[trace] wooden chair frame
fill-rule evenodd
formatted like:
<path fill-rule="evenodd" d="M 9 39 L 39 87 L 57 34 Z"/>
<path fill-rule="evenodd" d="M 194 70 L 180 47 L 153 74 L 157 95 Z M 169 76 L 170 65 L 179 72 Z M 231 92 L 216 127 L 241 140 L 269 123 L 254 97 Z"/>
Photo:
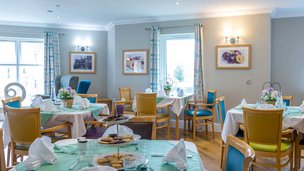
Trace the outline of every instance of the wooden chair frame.
<path fill-rule="evenodd" d="M 293 168 L 293 145 L 294 141 L 293 130 L 289 129 L 282 131 L 282 129 L 283 109 L 276 109 L 268 110 L 258 109 L 254 109 L 246 107 L 243 107 L 244 117 L 245 142 L 248 144 L 251 142 L 266 144 L 268 143 L 263 142 L 256 142 L 255 140 L 251 140 L 249 136 L 248 137 L 248 132 L 249 128 L 247 126 L 248 123 L 246 123 L 248 115 L 251 114 L 258 115 L 256 116 L 260 117 L 264 115 L 277 115 L 276 118 L 277 116 L 279 120 L 278 131 L 278 135 L 268 135 L 277 137 L 277 144 L 276 142 L 277 151 L 275 152 L 271 152 L 259 151 L 255 150 L 256 156 L 257 157 L 261 157 L 259 156 L 266 157 L 275 158 L 277 163 L 275 164 L 277 165 L 256 162 L 255 158 L 252 165 L 255 165 L 265 167 L 273 167 L 278 169 L 276 170 L 281 170 L 281 167 L 287 166 L 289 162 L 290 164 L 290 170 L 294 169 Z M 281 141 L 283 136 L 288 137 L 287 135 L 290 135 L 289 138 L 292 143 L 292 147 L 290 148 L 286 151 L 282 152 L 281 149 Z M 287 161 L 285 163 L 281 164 L 281 158 L 285 157 L 287 156 L 289 157 Z M 275 144 L 271 144 L 269 145 L 273 145 Z"/>
<path fill-rule="evenodd" d="M 290 104 L 288 105 L 292 106 L 293 96 L 283 96 L 283 100 L 289 100 L 290 102 Z"/>
<path fill-rule="evenodd" d="M 244 155 L 244 162 L 243 171 L 248 171 L 252 161 L 255 159 L 255 151 L 247 144 L 243 141 L 238 138 L 233 136 L 229 134 L 227 137 L 227 142 L 224 149 L 225 149 L 224 154 L 225 154 L 224 157 L 222 171 L 226 171 L 226 165 L 228 154 L 229 146 L 231 146 L 238 150 L 239 151 Z M 235 160 L 237 160 L 236 158 Z"/>
<path fill-rule="evenodd" d="M 119 89 L 119 95 L 120 101 L 123 97 L 125 99 L 124 103 L 132 106 L 133 103 L 132 96 L 131 88 L 128 88 L 122 87 L 120 88 Z M 122 92 L 128 92 L 129 96 L 127 97 L 126 97 L 122 94 L 125 94 Z"/>
<path fill-rule="evenodd" d="M 299 132 L 296 138 L 295 143 L 295 154 L 294 152 L 295 156 L 295 170 L 298 170 L 300 168 L 301 164 L 301 159 L 304 158 L 304 156 L 301 155 L 301 151 L 304 150 L 304 145 L 301 145 L 300 142 L 302 138 L 303 133 Z"/>
<path fill-rule="evenodd" d="M 189 110 L 190 106 L 193 106 L 194 108 L 194 112 L 193 117 L 191 116 L 187 116 L 184 112 L 184 134 L 186 134 L 187 128 L 186 124 L 188 120 L 188 130 L 190 133 L 191 127 L 190 125 L 192 120 L 192 127 L 193 141 L 197 140 L 196 139 L 196 127 L 199 126 L 205 126 L 207 136 L 208 134 L 208 125 L 212 125 L 213 138 L 215 138 L 214 123 L 214 117 L 216 100 L 216 96 L 217 90 L 208 90 L 208 92 L 211 92 L 215 94 L 214 101 L 212 104 L 207 104 L 207 96 L 204 101 L 196 100 L 189 100 L 186 105 L 186 110 Z M 206 110 L 208 110 L 213 114 L 210 116 L 198 116 L 196 115 L 199 108 L 200 108 L 203 107 L 205 111 Z M 206 122 L 198 123 L 196 122 L 199 121 L 204 121 Z M 207 107 L 212 107 L 212 110 L 211 110 Z"/>

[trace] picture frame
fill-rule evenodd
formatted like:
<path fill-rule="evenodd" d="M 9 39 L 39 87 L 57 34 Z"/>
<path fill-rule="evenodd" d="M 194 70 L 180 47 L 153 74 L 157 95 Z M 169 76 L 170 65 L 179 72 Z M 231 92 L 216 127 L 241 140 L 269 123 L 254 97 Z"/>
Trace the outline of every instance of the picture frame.
<path fill-rule="evenodd" d="M 123 63 L 123 74 L 126 75 L 143 75 L 148 74 L 149 59 L 148 54 L 149 54 L 148 49 L 145 49 L 141 50 L 123 50 L 122 65 Z"/>
<path fill-rule="evenodd" d="M 251 67 L 251 45 L 249 44 L 244 44 L 240 45 L 222 45 L 216 46 L 216 68 L 220 70 L 222 69 L 239 70 L 243 70 L 250 69 Z"/>
<path fill-rule="evenodd" d="M 69 59 L 69 70 L 71 74 L 95 74 L 96 72 L 96 53 L 94 52 L 70 52 Z"/>

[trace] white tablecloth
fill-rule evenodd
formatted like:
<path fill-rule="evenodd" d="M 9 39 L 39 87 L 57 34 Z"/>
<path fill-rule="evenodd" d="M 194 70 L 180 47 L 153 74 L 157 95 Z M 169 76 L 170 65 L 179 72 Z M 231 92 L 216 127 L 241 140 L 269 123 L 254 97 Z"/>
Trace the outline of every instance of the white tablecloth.
<path fill-rule="evenodd" d="M 186 102 L 186 100 L 191 98 L 193 96 L 191 95 L 185 95 L 181 97 L 175 96 L 157 96 L 157 99 L 162 99 L 157 103 L 157 107 L 165 106 L 166 105 L 170 104 L 172 105 L 171 110 L 178 116 L 180 115 L 185 106 Z M 133 106 L 132 108 L 135 113 L 136 111 L 136 98 L 135 96 L 133 102 Z"/>
<path fill-rule="evenodd" d="M 93 117 L 90 110 L 80 110 L 75 112 L 67 111 L 61 111 L 53 115 L 45 124 L 45 128 L 47 128 L 58 125 L 63 123 L 68 122 L 72 123 L 71 130 L 71 134 L 72 138 L 77 138 L 82 136 L 85 135 L 86 131 L 86 126 L 85 128 L 84 120 L 91 120 L 94 118 Z M 8 122 L 7 117 L 5 117 L 2 128 L 3 128 L 3 136 L 4 146 L 6 147 L 10 141 L 10 135 Z M 102 109 L 100 113 L 103 114 L 109 114 L 109 109 L 107 105 L 105 104 L 93 104 L 96 105 L 100 105 Z"/>
<path fill-rule="evenodd" d="M 239 129 L 240 123 L 244 123 L 243 120 L 243 113 L 242 109 L 232 108 L 234 109 L 230 109 L 226 114 L 225 122 L 224 123 L 222 133 L 222 138 L 225 143 L 226 141 L 226 139 L 229 133 L 230 134 L 234 135 L 237 133 Z M 292 128 L 300 132 L 304 132 L 304 113 L 300 113 L 295 115 L 292 114 L 287 116 L 283 118 L 283 129 Z M 297 107 L 289 107 L 290 109 L 287 108 L 287 111 L 293 109 L 300 109 Z"/>

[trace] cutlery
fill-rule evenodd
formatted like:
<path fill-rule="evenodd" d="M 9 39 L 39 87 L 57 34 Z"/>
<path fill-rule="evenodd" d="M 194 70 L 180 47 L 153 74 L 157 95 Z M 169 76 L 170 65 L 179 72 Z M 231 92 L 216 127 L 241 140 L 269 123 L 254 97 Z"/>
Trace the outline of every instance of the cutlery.
<path fill-rule="evenodd" d="M 69 169 L 69 170 L 73 170 L 77 165 L 79 163 L 79 159 L 74 163 L 73 163 Z"/>

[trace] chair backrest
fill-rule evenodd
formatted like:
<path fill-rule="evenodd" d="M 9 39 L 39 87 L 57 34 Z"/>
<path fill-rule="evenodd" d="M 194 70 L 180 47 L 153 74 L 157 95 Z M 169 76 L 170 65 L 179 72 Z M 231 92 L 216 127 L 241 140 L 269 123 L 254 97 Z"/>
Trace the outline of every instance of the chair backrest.
<path fill-rule="evenodd" d="M 89 80 L 81 80 L 79 83 L 79 84 L 77 88 L 77 93 L 82 94 L 87 94 L 89 88 L 91 84 L 91 81 Z"/>
<path fill-rule="evenodd" d="M 6 163 L 5 161 L 5 157 L 4 152 L 5 154 L 4 150 L 3 137 L 3 131 L 1 127 L 0 130 L 0 165 L 1 171 L 6 171 L 7 169 L 5 163 Z"/>
<path fill-rule="evenodd" d="M 218 119 L 220 122 L 222 129 L 223 127 L 223 125 L 225 121 L 226 115 L 226 105 L 225 107 L 226 103 L 225 102 L 226 98 L 223 96 L 222 96 L 216 99 L 216 107 L 218 118 Z"/>
<path fill-rule="evenodd" d="M 131 89 L 132 88 L 119 88 L 119 95 L 120 99 L 124 98 L 126 102 L 127 101 L 131 101 L 132 100 Z"/>
<path fill-rule="evenodd" d="M 292 104 L 293 96 L 283 96 L 283 102 L 287 103 L 286 104 L 286 106 L 292 106 Z"/>
<path fill-rule="evenodd" d="M 13 143 L 27 144 L 31 144 L 36 138 L 41 137 L 40 108 L 22 108 L 16 109 L 18 108 L 12 108 L 8 106 L 6 106 L 7 116 L 9 124 L 10 129 L 11 139 Z"/>
<path fill-rule="evenodd" d="M 283 109 L 270 109 L 272 110 L 264 109 L 254 109 L 246 107 L 243 107 L 244 119 L 245 135 L 245 139 L 248 143 L 250 142 L 262 144 L 266 144 L 277 145 L 277 150 L 280 151 L 281 145 L 281 141 L 282 123 Z"/>
<path fill-rule="evenodd" d="M 20 96 L 16 96 L 16 97 L 9 98 L 4 100 L 0 100 L 2 101 L 3 108 L 3 112 L 5 116 L 6 115 L 6 111 L 5 107 L 6 105 L 10 107 L 16 108 L 20 108 L 21 106 L 21 104 L 22 100 Z"/>
<path fill-rule="evenodd" d="M 136 106 L 137 114 L 140 115 L 155 115 L 156 113 L 156 98 L 157 94 L 155 93 L 136 93 Z"/>
<path fill-rule="evenodd" d="M 213 106 L 207 106 L 207 108 L 212 109 L 214 108 L 212 107 L 216 104 L 215 103 L 217 90 L 208 90 L 207 93 L 207 101 L 206 99 L 207 102 L 205 103 L 210 104 L 214 104 L 214 105 Z"/>
<path fill-rule="evenodd" d="M 58 92 L 60 88 L 65 88 L 69 86 L 70 87 L 75 90 L 76 90 L 78 85 L 79 79 L 79 77 L 78 76 L 70 75 L 65 75 L 61 76 L 57 76 L 55 79 L 55 92 L 57 97 L 58 93 Z"/>
<path fill-rule="evenodd" d="M 225 171 L 248 171 L 252 161 L 253 161 L 255 157 L 255 153 L 253 149 L 247 144 L 243 141 L 231 135 L 228 135 L 224 153 L 224 161 L 222 170 Z"/>
<path fill-rule="evenodd" d="M 83 98 L 87 98 L 90 102 L 91 103 L 97 103 L 98 101 L 98 94 L 78 94 L 79 96 Z"/>
<path fill-rule="evenodd" d="M 137 116 L 133 118 L 123 125 L 125 125 L 132 129 L 134 133 L 140 135 L 142 139 L 147 139 L 151 140 L 156 139 L 156 115 L 152 116 Z"/>
<path fill-rule="evenodd" d="M 124 101 L 114 101 L 116 102 L 112 102 L 112 113 L 113 115 L 117 113 L 116 112 L 119 114 L 123 114 L 124 112 Z"/>

